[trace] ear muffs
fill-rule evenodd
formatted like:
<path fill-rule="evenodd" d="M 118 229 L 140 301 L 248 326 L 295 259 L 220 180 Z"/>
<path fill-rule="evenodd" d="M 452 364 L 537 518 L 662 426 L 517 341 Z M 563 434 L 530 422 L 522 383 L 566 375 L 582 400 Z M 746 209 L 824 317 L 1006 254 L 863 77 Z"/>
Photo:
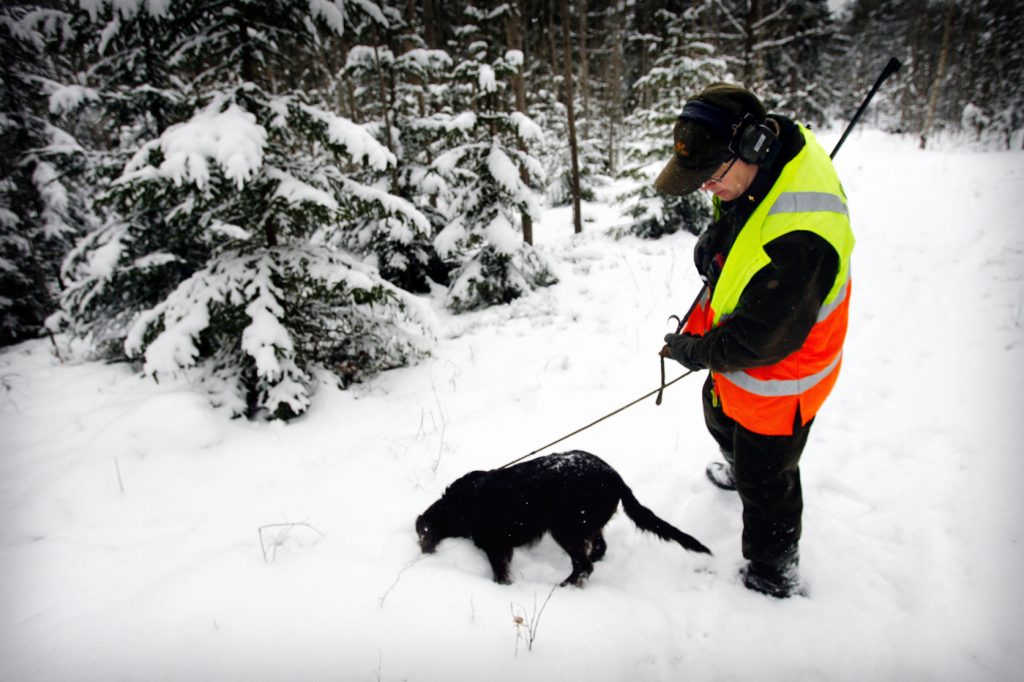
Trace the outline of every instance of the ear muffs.
<path fill-rule="evenodd" d="M 749 113 L 739 120 L 727 110 L 712 104 L 697 100 L 686 102 L 679 119 L 692 120 L 702 123 L 729 141 L 729 149 L 735 156 L 748 163 L 762 165 L 770 158 L 779 134 L 764 122 L 760 122 Z"/>
<path fill-rule="evenodd" d="M 740 122 L 735 129 L 735 133 L 730 143 L 730 150 L 745 162 L 759 165 L 763 165 L 769 157 L 778 138 L 778 134 L 764 123 L 760 123 L 748 113 Z"/>

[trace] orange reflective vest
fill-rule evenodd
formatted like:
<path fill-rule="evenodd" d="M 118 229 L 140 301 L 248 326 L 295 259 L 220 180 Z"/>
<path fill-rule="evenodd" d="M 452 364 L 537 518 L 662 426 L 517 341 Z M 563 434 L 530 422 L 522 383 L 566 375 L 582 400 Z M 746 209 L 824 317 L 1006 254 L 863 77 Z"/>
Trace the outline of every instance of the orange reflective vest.
<path fill-rule="evenodd" d="M 756 273 L 771 261 L 763 245 L 789 232 L 800 230 L 813 232 L 830 243 L 839 255 L 839 268 L 833 285 L 822 304 L 816 323 L 799 349 L 775 364 L 730 372 L 712 372 L 716 394 L 726 414 L 751 431 L 766 435 L 791 435 L 798 408 L 804 425 L 814 417 L 834 386 L 840 370 L 843 344 L 847 327 L 850 296 L 850 257 L 854 243 L 849 221 L 845 194 L 829 158 L 810 132 L 801 126 L 800 131 L 805 139 L 805 146 L 783 169 L 777 181 L 741 229 L 724 263 L 721 274 L 712 291 L 699 302 L 682 331 L 697 335 L 726 324 L 738 305 L 744 290 Z"/>

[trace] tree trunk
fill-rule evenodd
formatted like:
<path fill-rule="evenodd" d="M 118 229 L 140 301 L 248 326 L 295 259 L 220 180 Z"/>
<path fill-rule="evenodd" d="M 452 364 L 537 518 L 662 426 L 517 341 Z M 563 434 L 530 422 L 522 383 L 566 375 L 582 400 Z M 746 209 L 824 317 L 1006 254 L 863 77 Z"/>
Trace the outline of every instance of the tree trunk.
<path fill-rule="evenodd" d="M 436 26 L 438 22 L 436 8 L 434 0 L 425 0 L 420 3 L 422 6 L 423 24 L 425 31 L 424 39 L 428 48 L 435 49 L 440 47 L 441 41 L 437 33 Z M 411 6 L 416 5 L 416 0 L 409 0 Z"/>
<path fill-rule="evenodd" d="M 578 50 L 580 71 L 579 76 L 583 120 L 582 133 L 583 140 L 589 140 L 589 124 L 591 116 L 589 101 L 590 82 L 589 67 L 589 61 L 587 45 L 588 27 L 588 0 L 577 0 L 578 24 Z"/>
<path fill-rule="evenodd" d="M 607 161 L 609 173 L 614 176 L 617 168 L 617 155 L 618 131 L 623 111 L 622 97 L 624 68 L 623 41 L 623 9 L 621 0 L 617 0 L 611 10 L 610 20 L 612 25 L 611 64 L 611 72 L 609 77 L 608 88 L 609 93 L 606 118 L 608 129 L 608 140 Z"/>
<path fill-rule="evenodd" d="M 518 72 L 512 77 L 511 82 L 514 94 L 516 111 L 526 114 L 527 110 L 525 91 L 525 79 L 522 73 L 526 66 L 523 42 L 522 5 L 521 0 L 508 16 L 506 23 L 506 36 L 508 49 L 524 52 L 524 61 Z M 533 245 L 533 228 L 532 217 L 525 210 L 521 216 L 521 224 L 524 243 Z M 528 187 L 530 182 L 529 172 L 525 165 L 520 164 L 519 169 L 521 179 Z M 528 151 L 525 141 L 517 135 L 518 148 L 525 155 Z"/>
<path fill-rule="evenodd" d="M 548 12 L 547 17 L 548 29 L 545 33 L 547 38 L 548 44 L 550 63 L 550 70 L 553 80 L 559 72 L 558 63 L 558 56 L 556 44 L 555 9 L 555 0 L 548 0 L 547 5 Z"/>
<path fill-rule="evenodd" d="M 945 73 L 945 68 L 948 56 L 952 34 L 952 28 L 956 5 L 954 0 L 949 0 L 948 8 L 945 19 L 941 51 L 934 80 L 932 84 L 926 116 L 920 138 L 920 149 L 926 149 L 927 138 L 934 121 L 935 111 L 937 106 L 938 96 Z"/>
<path fill-rule="evenodd" d="M 564 62 L 565 84 L 564 92 L 565 94 L 571 162 L 571 189 L 573 205 L 574 232 L 578 234 L 582 232 L 582 227 L 580 197 L 580 184 L 578 154 L 574 108 L 574 100 L 571 43 L 570 15 L 568 5 L 568 0 L 561 0 L 560 4 L 562 20 L 563 58 Z"/>
<path fill-rule="evenodd" d="M 391 194 L 400 194 L 398 154 L 396 152 L 391 121 L 391 114 L 394 104 L 394 81 L 390 78 L 391 68 L 386 75 L 380 61 L 379 46 L 374 44 L 374 57 L 378 74 L 379 90 L 385 134 L 386 147 L 396 157 L 396 162 L 391 168 Z"/>
<path fill-rule="evenodd" d="M 755 25 L 762 15 L 762 0 L 749 0 L 748 9 L 745 17 L 744 30 L 745 35 L 743 60 L 744 66 L 743 80 L 746 87 L 751 88 L 757 87 L 757 65 L 761 62 L 755 55 L 756 33 Z"/>

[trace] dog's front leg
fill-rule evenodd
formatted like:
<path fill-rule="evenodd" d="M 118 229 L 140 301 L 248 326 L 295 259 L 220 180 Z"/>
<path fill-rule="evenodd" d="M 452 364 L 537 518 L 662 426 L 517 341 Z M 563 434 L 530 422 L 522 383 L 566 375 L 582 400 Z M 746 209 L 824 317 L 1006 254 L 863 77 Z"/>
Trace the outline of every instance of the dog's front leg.
<path fill-rule="evenodd" d="M 512 579 L 510 575 L 510 564 L 513 553 L 513 547 L 481 547 L 486 554 L 492 568 L 494 581 L 499 584 L 507 585 L 512 583 Z"/>

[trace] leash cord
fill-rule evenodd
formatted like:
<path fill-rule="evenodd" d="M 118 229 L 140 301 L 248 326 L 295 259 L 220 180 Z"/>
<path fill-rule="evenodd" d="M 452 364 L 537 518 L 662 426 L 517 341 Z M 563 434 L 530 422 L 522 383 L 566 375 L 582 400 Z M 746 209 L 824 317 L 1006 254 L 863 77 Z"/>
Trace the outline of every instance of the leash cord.
<path fill-rule="evenodd" d="M 499 468 L 504 469 L 530 457 L 546 449 L 586 430 L 608 419 L 646 399 L 653 395 L 661 393 L 666 388 L 695 372 L 690 370 L 667 383 L 662 382 L 662 385 L 627 404 L 562 437 L 507 463 Z"/>

